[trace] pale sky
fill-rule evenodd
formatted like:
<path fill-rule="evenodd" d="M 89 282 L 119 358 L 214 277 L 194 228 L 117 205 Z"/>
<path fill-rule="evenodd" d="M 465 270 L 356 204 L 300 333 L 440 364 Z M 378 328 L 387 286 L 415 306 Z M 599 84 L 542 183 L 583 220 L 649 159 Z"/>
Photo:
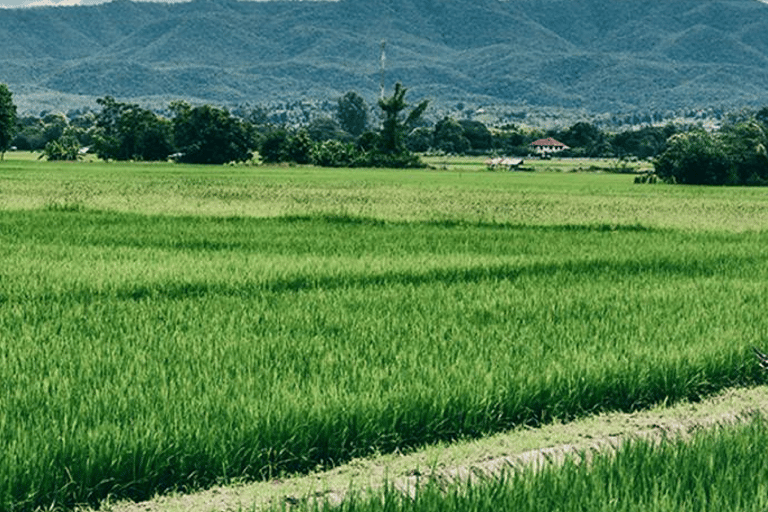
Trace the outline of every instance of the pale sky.
<path fill-rule="evenodd" d="M 5 8 L 33 7 L 38 6 L 57 6 L 80 5 L 95 4 L 107 2 L 111 0 L 0 0 L 0 9 Z M 143 0 L 146 1 L 161 1 L 166 3 L 170 3 L 188 0 Z M 764 3 L 768 4 L 768 0 L 756 0 Z M 250 0 L 253 1 L 268 1 L 266 0 Z M 337 1 L 335 0 L 323 0 L 326 1 Z M 319 1 L 317 0 L 309 0 L 312 1 Z"/>
<path fill-rule="evenodd" d="M 37 7 L 42 6 L 63 6 L 84 5 L 106 3 L 112 0 L 0 0 L 0 9 L 7 8 Z M 189 0 L 133 0 L 136 1 L 154 1 L 166 3 L 175 3 Z M 336 0 L 303 0 L 306 1 L 338 1 Z M 251 1 L 269 1 L 267 0 L 248 0 Z M 768 0 L 760 0 L 767 2 Z"/>
<path fill-rule="evenodd" d="M 105 0 L 0 0 L 0 8 L 13 8 L 28 7 L 51 6 L 61 6 L 84 5 L 101 3 L 105 3 Z"/>

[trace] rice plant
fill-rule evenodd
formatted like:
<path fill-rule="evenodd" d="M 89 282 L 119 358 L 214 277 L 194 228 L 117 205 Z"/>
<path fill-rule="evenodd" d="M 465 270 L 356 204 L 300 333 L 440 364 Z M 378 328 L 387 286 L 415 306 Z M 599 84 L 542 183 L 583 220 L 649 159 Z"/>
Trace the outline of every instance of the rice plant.
<path fill-rule="evenodd" d="M 643 222 L 561 222 L 560 213 L 547 220 L 547 202 L 542 202 L 541 219 L 528 225 L 467 215 L 468 204 L 494 195 L 470 180 L 468 201 L 454 178 L 438 176 L 444 189 L 423 183 L 389 198 L 442 204 L 451 215 L 414 219 L 405 202 L 364 215 L 336 211 L 323 202 L 367 195 L 386 205 L 383 191 L 397 190 L 409 177 L 375 174 L 375 186 L 316 171 L 303 178 L 242 169 L 208 177 L 152 175 L 153 168 L 137 166 L 127 178 L 81 164 L 68 174 L 52 176 L 54 185 L 76 178 L 64 203 L 52 203 L 39 173 L 0 182 L 0 188 L 31 199 L 49 197 L 36 208 L 0 208 L 0 427 L 5 455 L 0 460 L 0 509 L 19 510 L 97 502 L 107 496 L 139 499 L 175 489 L 193 489 L 236 478 L 256 479 L 335 464 L 370 452 L 414 448 L 433 441 L 478 436 L 519 425 L 566 419 L 601 410 L 633 410 L 663 400 L 693 399 L 725 387 L 764 379 L 750 350 L 766 335 L 766 234 L 759 230 L 670 229 Z M 220 215 L 207 209 L 240 193 L 253 202 L 251 172 L 265 174 L 277 190 L 311 190 L 312 204 L 282 216 Z M 162 193 L 202 201 L 204 212 L 186 216 L 162 203 L 139 213 L 112 207 L 124 187 L 128 196 L 161 201 Z M 583 198 L 600 196 L 576 187 L 573 202 L 557 208 L 582 208 Z M 715 199 L 700 199 L 711 211 L 708 223 L 728 208 Z M 617 202 L 610 191 L 598 201 Z"/>
<path fill-rule="evenodd" d="M 298 510 L 374 512 L 451 512 L 512 510 L 522 512 L 612 511 L 641 512 L 713 511 L 758 512 L 768 508 L 768 433 L 764 418 L 757 417 L 746 424 L 699 432 L 692 440 L 670 439 L 665 441 L 637 440 L 622 445 L 616 453 L 596 454 L 586 463 L 570 457 L 563 465 L 550 465 L 538 470 L 528 469 L 510 470 L 499 477 L 453 484 L 447 489 L 433 482 L 419 486 L 408 496 L 390 486 L 381 491 L 353 495 L 338 506 L 311 500 L 303 501 Z"/>

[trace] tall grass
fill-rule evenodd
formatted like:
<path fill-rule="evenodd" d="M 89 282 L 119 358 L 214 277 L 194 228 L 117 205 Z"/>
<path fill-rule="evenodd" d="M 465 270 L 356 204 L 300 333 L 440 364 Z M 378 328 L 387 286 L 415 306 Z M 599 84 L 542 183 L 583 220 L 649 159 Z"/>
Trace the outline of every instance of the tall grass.
<path fill-rule="evenodd" d="M 616 511 L 637 512 L 720 511 L 739 512 L 746 511 L 759 512 L 768 509 L 768 429 L 763 418 L 758 417 L 747 424 L 700 432 L 691 440 L 670 440 L 660 443 L 647 440 L 634 441 L 624 445 L 614 454 L 594 455 L 587 464 L 570 458 L 562 465 L 550 465 L 540 469 L 510 470 L 500 477 L 472 483 L 461 482 L 445 489 L 434 483 L 415 488 L 413 497 L 407 497 L 392 488 L 370 495 L 352 496 L 339 506 L 313 502 L 303 504 L 302 510 L 364 512 L 450 512 L 455 511 L 490 512 L 499 510 L 568 512 Z"/>
<path fill-rule="evenodd" d="M 532 424 L 610 409 L 632 410 L 665 399 L 695 398 L 723 387 L 758 380 L 757 368 L 747 352 L 766 335 L 766 234 L 682 231 L 628 226 L 523 226 L 450 221 L 394 222 L 348 216 L 308 215 L 272 219 L 156 216 L 76 209 L 52 209 L 0 212 L 0 381 L 0 430 L 5 451 L 0 461 L 0 509 L 15 510 L 98 501 L 109 495 L 140 499 L 171 489 L 190 489 L 240 477 L 257 478 L 329 465 L 377 450 L 404 449 L 437 440 L 481 435 L 520 424 Z"/>

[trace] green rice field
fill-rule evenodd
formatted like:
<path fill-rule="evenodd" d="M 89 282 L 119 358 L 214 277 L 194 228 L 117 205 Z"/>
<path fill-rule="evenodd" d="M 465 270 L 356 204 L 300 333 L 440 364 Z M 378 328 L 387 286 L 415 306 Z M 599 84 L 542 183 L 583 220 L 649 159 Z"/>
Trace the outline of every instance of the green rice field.
<path fill-rule="evenodd" d="M 4 453 L 0 460 L 0 510 L 22 511 L 97 503 L 108 497 L 138 499 L 173 490 L 186 491 L 240 479 L 259 479 L 331 466 L 370 453 L 412 449 L 431 442 L 481 436 L 524 424 L 532 426 L 606 410 L 635 410 L 661 401 L 694 400 L 721 389 L 763 381 L 750 347 L 763 344 L 768 328 L 768 194 L 765 189 L 634 185 L 632 175 L 569 171 L 487 172 L 482 166 L 406 171 L 296 167 L 197 167 L 169 164 L 49 163 L 10 153 L 0 165 L 0 431 Z"/>

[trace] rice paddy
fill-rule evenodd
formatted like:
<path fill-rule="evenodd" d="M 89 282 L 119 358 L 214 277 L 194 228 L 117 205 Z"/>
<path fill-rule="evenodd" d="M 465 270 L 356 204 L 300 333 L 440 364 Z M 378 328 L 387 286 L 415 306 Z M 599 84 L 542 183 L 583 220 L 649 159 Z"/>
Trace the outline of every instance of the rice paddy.
<path fill-rule="evenodd" d="M 633 185 L 631 176 L 597 173 L 339 170 L 305 168 L 215 167 L 102 163 L 54 164 L 9 157 L 0 166 L 0 419 L 5 455 L 0 461 L 0 508 L 11 511 L 99 502 L 107 496 L 142 499 L 159 492 L 195 489 L 235 479 L 258 479 L 329 466 L 377 451 L 408 450 L 436 441 L 480 436 L 517 426 L 571 418 L 603 410 L 632 410 L 665 400 L 695 399 L 724 388 L 763 380 L 749 348 L 765 340 L 768 266 L 768 199 L 763 190 Z"/>

